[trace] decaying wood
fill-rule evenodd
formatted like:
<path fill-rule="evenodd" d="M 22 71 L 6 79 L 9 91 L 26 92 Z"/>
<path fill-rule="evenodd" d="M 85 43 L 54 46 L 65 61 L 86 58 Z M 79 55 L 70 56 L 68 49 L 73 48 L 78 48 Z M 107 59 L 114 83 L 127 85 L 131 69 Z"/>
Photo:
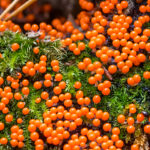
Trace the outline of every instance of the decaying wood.
<path fill-rule="evenodd" d="M 145 134 L 143 135 L 142 135 L 137 138 L 136 138 L 134 143 L 139 145 L 140 149 L 141 150 L 150 150 L 150 148 L 147 136 Z"/>
<path fill-rule="evenodd" d="M 128 7 L 124 10 L 124 14 L 127 15 L 132 14 L 134 10 L 135 7 L 134 2 L 133 0 L 127 0 L 128 2 Z"/>
<path fill-rule="evenodd" d="M 26 36 L 27 34 L 27 37 L 32 38 L 36 38 L 40 36 L 41 35 L 40 32 L 27 32 Z"/>

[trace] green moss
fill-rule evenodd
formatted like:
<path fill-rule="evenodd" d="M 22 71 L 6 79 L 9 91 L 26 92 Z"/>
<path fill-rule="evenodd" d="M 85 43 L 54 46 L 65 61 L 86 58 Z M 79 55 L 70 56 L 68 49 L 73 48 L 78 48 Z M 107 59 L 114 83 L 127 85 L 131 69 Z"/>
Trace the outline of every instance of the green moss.
<path fill-rule="evenodd" d="M 48 60 L 48 64 L 50 67 L 50 63 L 52 59 L 54 59 L 61 60 L 65 55 L 61 48 L 61 45 L 59 40 L 52 42 L 44 43 L 40 41 L 38 44 L 35 39 L 31 39 L 26 36 L 26 35 L 18 33 L 13 33 L 9 31 L 8 31 L 3 34 L 3 36 L 0 36 L 0 53 L 2 53 L 3 58 L 0 59 L 0 75 L 4 77 L 5 80 L 8 75 L 15 77 L 17 72 L 22 72 L 21 69 L 24 64 L 28 61 L 32 61 L 35 63 L 39 62 L 40 58 L 40 56 L 44 54 L 47 55 Z M 30 119 L 39 119 L 43 122 L 43 114 L 47 109 L 45 102 L 45 100 L 43 100 L 38 104 L 35 103 L 35 99 L 40 96 L 41 92 L 45 90 L 45 89 L 40 90 L 36 90 L 33 86 L 32 84 L 29 85 L 30 93 L 27 98 L 24 98 L 25 106 L 29 108 L 30 109 L 30 113 L 29 114 L 25 116 L 22 114 L 22 110 L 17 107 L 17 105 L 18 101 L 13 98 L 10 102 L 8 106 L 11 114 L 12 114 L 14 118 L 12 122 L 10 123 L 6 123 L 5 122 L 5 115 L 1 113 L 0 117 L 0 121 L 6 124 L 5 125 L 5 129 L 0 133 L 0 137 L 7 137 L 9 141 L 10 140 L 11 140 L 10 136 L 11 132 L 10 130 L 11 126 L 17 124 L 16 119 L 21 117 L 23 119 L 23 123 L 18 126 L 22 129 L 23 129 L 25 138 L 25 147 L 22 149 L 30 149 L 30 150 L 34 149 L 34 145 L 32 141 L 30 139 L 30 134 L 27 128 L 28 128 L 29 123 Z M 38 73 L 37 75 L 32 78 L 27 76 L 26 77 L 30 82 L 31 83 L 35 83 L 33 82 L 41 79 L 44 79 L 43 75 Z M 14 52 L 11 50 L 11 46 L 13 43 L 17 43 L 20 45 L 20 49 L 18 51 Z M 40 53 L 36 56 L 33 52 L 33 47 L 38 46 L 40 50 Z M 10 150 L 12 149 L 9 144 L 6 146 L 1 146 L 0 144 L 0 150 Z M 4 88 L 4 86 L 11 86 L 6 82 L 5 81 L 5 85 L 1 86 Z M 49 68 L 49 72 L 51 73 L 51 68 Z M 13 92 L 15 92 L 14 89 Z"/>
<path fill-rule="evenodd" d="M 26 62 L 30 60 L 37 64 L 41 55 L 45 54 L 47 57 L 48 66 L 47 70 L 54 77 L 56 73 L 52 73 L 52 70 L 50 66 L 51 59 L 58 59 L 60 62 L 60 71 L 63 75 L 63 79 L 67 84 L 66 88 L 63 92 L 69 92 L 73 95 L 73 99 L 76 105 L 75 95 L 76 91 L 73 85 L 76 81 L 80 81 L 83 84 L 81 89 L 84 93 L 84 97 L 88 96 L 92 99 L 93 96 L 97 94 L 101 96 L 102 100 L 98 105 L 94 105 L 91 101 L 90 107 L 95 107 L 104 111 L 108 111 L 110 113 L 110 117 L 109 122 L 111 122 L 113 126 L 120 126 L 116 120 L 118 115 L 124 113 L 125 109 L 130 103 L 134 102 L 140 106 L 139 112 L 143 110 L 150 113 L 150 97 L 149 99 L 150 80 L 143 79 L 143 71 L 150 71 L 150 62 L 148 61 L 142 65 L 132 68 L 127 75 L 123 75 L 118 72 L 117 74 L 113 75 L 113 79 L 111 88 L 111 92 L 109 96 L 103 96 L 99 90 L 95 86 L 88 83 L 88 79 L 91 75 L 91 73 L 82 71 L 78 69 L 77 64 L 81 61 L 86 57 L 91 58 L 92 62 L 99 60 L 87 45 L 85 50 L 78 56 L 76 56 L 71 52 L 66 49 L 65 51 L 61 47 L 60 41 L 50 42 L 46 43 L 42 42 L 37 43 L 35 39 L 31 39 L 22 34 L 18 33 L 15 34 L 11 32 L 5 32 L 3 36 L 0 36 L 0 51 L 3 55 L 3 57 L 0 61 L 0 73 L 5 79 L 9 75 L 15 76 L 17 71 L 21 72 L 21 68 Z M 30 139 L 30 134 L 27 129 L 30 119 L 38 119 L 42 120 L 42 113 L 48 109 L 45 104 L 45 101 L 43 100 L 38 104 L 35 103 L 35 99 L 40 96 L 41 92 L 45 90 L 53 94 L 52 88 L 44 88 L 40 90 L 35 90 L 32 84 L 38 80 L 44 79 L 42 74 L 38 73 L 37 75 L 32 78 L 27 76 L 30 82 L 30 92 L 29 97 L 25 99 L 26 105 L 30 110 L 30 114 L 26 116 L 22 116 L 22 110 L 17 109 L 17 101 L 13 99 L 10 102 L 9 108 L 11 113 L 13 114 L 14 118 L 23 117 L 24 122 L 19 126 L 24 129 L 25 143 L 25 149 L 27 148 L 33 150 L 33 143 Z M 135 87 L 130 87 L 127 83 L 127 78 L 132 76 L 135 74 L 139 74 L 142 78 L 141 82 Z M 17 124 L 15 119 L 9 124 L 5 124 L 6 128 L 0 133 L 0 137 L 6 136 L 10 141 L 10 128 L 13 124 Z M 11 45 L 13 42 L 20 44 L 20 49 L 16 52 L 11 52 Z M 37 56 L 33 52 L 33 47 L 37 46 L 40 48 L 40 52 Z M 123 127 L 120 137 L 123 139 L 127 138 L 125 129 Z M 3 122 L 5 122 L 5 115 L 1 114 L 0 119 Z M 9 150 L 10 146 L 4 147 L 0 146 L 0 150 L 3 149 Z M 103 80 L 108 78 L 103 74 Z M 56 81 L 53 85 L 57 85 Z"/>
<path fill-rule="evenodd" d="M 50 42 L 46 43 L 42 42 L 38 43 L 37 44 L 36 39 L 33 39 L 29 38 L 25 35 L 20 33 L 13 33 L 9 31 L 7 31 L 1 36 L 0 37 L 0 53 L 2 53 L 3 57 L 4 58 L 0 59 L 0 70 L 1 76 L 3 76 L 7 74 L 9 74 L 9 75 L 14 73 L 17 71 L 21 71 L 21 67 L 28 61 L 30 60 L 31 61 L 37 62 L 39 61 L 39 57 L 43 54 L 47 55 L 49 61 L 53 59 L 62 60 L 65 54 L 61 48 L 61 45 L 59 40 L 54 41 L 56 42 Z M 11 50 L 11 46 L 13 43 L 17 43 L 20 45 L 20 49 L 18 51 L 14 52 Z M 40 53 L 38 55 L 34 55 L 33 50 L 34 46 L 35 48 L 37 45 L 40 49 Z"/>

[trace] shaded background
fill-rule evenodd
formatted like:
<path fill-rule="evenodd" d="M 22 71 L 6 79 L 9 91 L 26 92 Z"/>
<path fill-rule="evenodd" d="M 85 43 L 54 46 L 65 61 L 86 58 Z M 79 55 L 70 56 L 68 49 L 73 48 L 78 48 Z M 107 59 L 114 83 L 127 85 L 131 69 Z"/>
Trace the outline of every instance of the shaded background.
<path fill-rule="evenodd" d="M 79 5 L 79 0 L 37 0 L 37 2 L 33 4 L 28 8 L 24 11 L 20 13 L 15 17 L 12 19 L 15 23 L 20 24 L 20 25 L 28 22 L 31 23 L 35 23 L 39 24 L 40 22 L 44 22 L 49 23 L 55 18 L 68 19 L 68 16 L 71 15 L 75 18 L 75 16 L 79 13 L 81 9 Z M 138 3 L 142 3 L 140 2 L 146 3 L 147 0 L 127 0 L 129 4 L 129 7 L 125 10 L 124 14 L 129 15 L 129 14 L 136 18 L 137 15 Z M 11 0 L 0 0 L 0 13 L 13 1 Z M 95 8 L 99 9 L 99 4 L 101 0 L 87 0 L 93 2 L 95 6 Z M 20 0 L 21 2 L 17 4 L 15 8 L 13 10 L 17 9 L 21 4 L 27 1 L 28 0 Z M 109 14 L 109 17 L 111 17 L 111 14 Z M 122 0 L 117 0 L 120 1 Z"/>
<path fill-rule="evenodd" d="M 39 0 L 35 3 L 31 5 L 29 8 L 24 11 L 20 13 L 15 17 L 12 19 L 15 23 L 19 23 L 19 24 L 28 22 L 31 23 L 39 23 L 44 21 L 45 22 L 50 23 L 54 18 L 58 18 L 62 17 L 67 18 L 69 14 L 71 14 L 75 17 L 80 10 L 79 3 L 78 5 L 78 0 Z M 11 0 L 0 0 L 0 13 L 13 1 Z M 21 0 L 21 3 L 18 3 L 13 10 L 18 8 L 21 4 L 27 1 L 28 0 Z"/>

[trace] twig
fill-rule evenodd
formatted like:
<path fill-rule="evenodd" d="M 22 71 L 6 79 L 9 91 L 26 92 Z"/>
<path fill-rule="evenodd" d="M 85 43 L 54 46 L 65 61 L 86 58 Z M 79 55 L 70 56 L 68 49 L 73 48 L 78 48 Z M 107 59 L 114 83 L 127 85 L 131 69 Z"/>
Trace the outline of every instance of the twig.
<path fill-rule="evenodd" d="M 9 11 L 10 13 L 10 10 L 21 0 L 14 0 L 2 13 L 0 16 L 0 21 Z"/>
<path fill-rule="evenodd" d="M 29 0 L 21 6 L 7 17 L 5 20 L 5 21 L 9 20 L 13 17 L 17 15 L 17 14 L 21 12 L 28 7 L 33 3 L 37 1 L 38 0 Z"/>
<path fill-rule="evenodd" d="M 112 76 L 111 75 L 105 67 L 103 66 L 104 71 L 106 75 L 109 80 L 113 80 Z"/>

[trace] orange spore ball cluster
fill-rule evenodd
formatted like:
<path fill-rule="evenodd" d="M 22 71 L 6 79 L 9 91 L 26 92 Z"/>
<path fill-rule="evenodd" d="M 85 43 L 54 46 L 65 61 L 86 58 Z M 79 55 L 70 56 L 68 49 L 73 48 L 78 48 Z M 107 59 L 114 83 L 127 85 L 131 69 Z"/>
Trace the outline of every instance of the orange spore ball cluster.
<path fill-rule="evenodd" d="M 48 110 L 43 112 L 41 120 L 37 116 L 33 119 L 30 119 L 27 128 L 36 150 L 44 150 L 44 138 L 49 145 L 62 146 L 64 150 L 115 150 L 121 150 L 125 144 L 119 137 L 121 130 L 117 127 L 115 127 L 109 122 L 110 114 L 106 111 L 92 107 L 100 105 L 104 97 L 110 95 L 113 81 L 113 76 L 118 73 L 126 75 L 132 68 L 141 65 L 148 60 L 148 55 L 150 51 L 150 44 L 149 40 L 150 34 L 150 29 L 144 28 L 144 24 L 150 22 L 150 17 L 145 13 L 150 12 L 150 1 L 148 0 L 146 5 L 139 6 L 139 12 L 140 16 L 135 19 L 124 13 L 129 4 L 127 0 L 108 0 L 100 1 L 97 9 L 93 2 L 86 0 L 79 0 L 79 4 L 83 10 L 77 16 L 74 22 L 57 18 L 52 21 L 51 25 L 43 22 L 38 25 L 27 23 L 24 25 L 24 29 L 27 33 L 29 37 L 35 37 L 37 44 L 44 41 L 52 42 L 56 40 L 60 40 L 63 48 L 68 52 L 74 54 L 75 58 L 79 57 L 87 51 L 97 59 L 91 59 L 90 56 L 86 56 L 81 60 L 75 64 L 81 72 L 89 75 L 85 82 L 91 86 L 95 86 L 97 90 L 95 94 L 88 97 L 84 92 L 84 88 L 82 80 L 76 80 L 72 86 L 72 91 L 67 91 L 67 83 L 64 79 L 65 77 L 61 72 L 61 65 L 59 61 L 55 59 L 49 61 L 48 56 L 41 53 L 40 47 L 36 46 L 32 48 L 33 54 L 41 57 L 35 62 L 32 60 L 26 62 L 19 72 L 14 76 L 7 76 L 7 78 L 0 77 L 0 110 L 5 116 L 5 122 L 0 121 L 0 131 L 4 131 L 7 124 L 14 124 L 14 120 L 18 125 L 12 125 L 10 129 L 11 133 L 9 139 L 5 137 L 0 137 L 0 144 L 5 145 L 8 143 L 13 147 L 23 148 L 25 139 L 23 131 L 19 126 L 24 122 L 24 118 L 29 115 L 33 110 L 26 104 L 26 99 L 30 97 L 32 91 L 39 91 L 38 97 L 34 97 L 35 106 L 43 102 Z M 141 123 L 147 118 L 142 112 L 138 113 L 138 107 L 134 104 L 130 104 L 127 109 L 128 117 L 123 114 L 118 115 L 117 120 L 119 124 L 126 125 L 127 134 L 134 134 L 137 130 L 136 125 Z M 15 32 L 21 32 L 21 27 L 10 21 L 0 21 L 0 35 L 9 30 Z M 141 82 L 142 78 L 138 73 L 127 79 L 127 84 L 131 86 L 136 86 Z M 9 104 L 13 101 L 17 102 L 17 108 L 24 117 L 16 117 L 12 112 L 11 114 Z M 13 42 L 9 48 L 13 53 L 17 53 L 21 48 L 21 43 Z M 145 134 L 150 134 L 150 125 L 146 123 L 142 129 Z M 143 72 L 143 79 L 150 79 L 150 71 Z M 139 150 L 139 145 L 134 143 L 130 150 Z M 2 0 L 0 4 L 3 9 L 7 7 L 6 1 Z M 26 18 L 29 22 L 35 18 L 30 13 Z M 51 8 L 48 4 L 43 10 L 49 12 Z M 35 76 L 39 76 L 38 80 L 34 80 Z M 87 122 L 91 127 L 86 126 Z M 4 83 L 9 85 L 5 87 Z M 3 58 L 1 53 L 0 59 Z M 34 82 L 30 82 L 32 78 Z"/>
<path fill-rule="evenodd" d="M 84 9 L 88 11 L 90 11 L 94 9 L 94 4 L 93 3 L 88 1 L 89 0 L 79 0 L 79 3 L 82 9 Z"/>
<path fill-rule="evenodd" d="M 11 138 L 10 143 L 12 147 L 14 147 L 23 148 L 24 146 L 24 141 L 23 143 L 24 139 L 23 130 L 22 129 L 18 129 L 20 128 L 16 125 L 13 125 L 11 128 Z"/>
<path fill-rule="evenodd" d="M 118 123 L 123 124 L 127 124 L 127 127 L 125 127 L 128 134 L 135 134 L 136 130 L 138 130 L 139 126 L 136 125 L 142 122 L 146 119 L 145 115 L 142 113 L 138 113 L 138 109 L 136 105 L 134 104 L 130 104 L 127 109 L 127 110 L 129 114 L 126 116 L 122 114 L 119 115 L 117 119 Z M 143 127 L 143 131 L 147 134 L 150 134 L 150 125 L 148 124 L 147 124 Z M 139 149 L 139 146 L 135 144 L 134 143 L 131 147 L 131 149 Z M 137 117 L 134 117 L 135 116 Z"/>
<path fill-rule="evenodd" d="M 143 77 L 146 79 L 150 79 L 150 71 L 146 71 L 143 73 Z"/>
<path fill-rule="evenodd" d="M 15 43 L 11 45 L 12 52 L 13 51 L 17 51 L 20 47 L 18 43 Z"/>
<path fill-rule="evenodd" d="M 131 86 L 134 86 L 138 84 L 141 80 L 141 79 L 140 75 L 136 74 L 132 77 L 130 77 L 127 79 L 127 83 Z"/>

